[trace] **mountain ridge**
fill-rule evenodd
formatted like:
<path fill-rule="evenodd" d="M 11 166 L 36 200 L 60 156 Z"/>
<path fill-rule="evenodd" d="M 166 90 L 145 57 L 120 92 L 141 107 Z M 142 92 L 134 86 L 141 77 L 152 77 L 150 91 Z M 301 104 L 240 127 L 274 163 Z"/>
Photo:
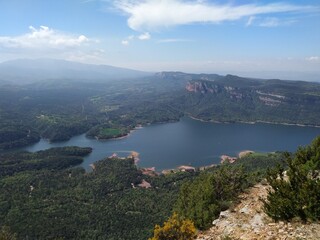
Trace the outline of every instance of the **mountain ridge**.
<path fill-rule="evenodd" d="M 40 59 L 20 59 L 12 60 L 0 63 L 0 80 L 17 84 L 27 84 L 39 81 L 58 79 L 96 80 L 105 81 L 109 80 L 130 79 L 148 76 L 152 74 L 147 72 L 124 68 L 107 65 L 102 65 L 88 64 L 76 62 L 57 59 L 42 58 Z"/>
<path fill-rule="evenodd" d="M 178 71 L 149 72 L 126 68 L 102 64 L 90 64 L 78 62 L 59 59 L 45 58 L 31 59 L 26 58 L 22 59 L 16 59 L 3 62 L 0 63 L 0 83 L 5 84 L 28 84 L 41 81 L 62 79 L 75 80 L 105 81 L 125 79 L 130 79 L 148 77 L 153 77 L 163 79 L 176 80 L 180 79 L 187 80 L 203 80 L 214 81 L 231 80 L 241 82 L 250 80 L 251 81 L 280 81 L 280 78 L 262 78 L 241 76 L 229 73 L 224 75 L 213 73 L 189 73 Z M 318 83 L 317 81 L 297 80 L 281 80 L 282 81 L 299 82 L 301 81 Z"/>

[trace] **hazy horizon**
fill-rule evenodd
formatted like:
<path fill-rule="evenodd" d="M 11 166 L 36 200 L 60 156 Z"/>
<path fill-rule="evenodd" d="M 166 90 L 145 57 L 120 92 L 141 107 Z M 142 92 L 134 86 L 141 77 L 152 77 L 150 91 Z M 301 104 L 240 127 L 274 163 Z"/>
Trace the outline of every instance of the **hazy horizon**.
<path fill-rule="evenodd" d="M 224 76 L 227 75 L 236 75 L 241 77 L 263 79 L 273 79 L 305 81 L 320 82 L 320 72 L 306 72 L 284 71 L 236 71 L 232 70 L 226 71 L 221 71 L 217 70 L 217 71 L 212 70 L 206 71 L 185 71 L 177 69 L 171 68 L 165 69 L 158 71 L 144 71 L 140 69 L 128 68 L 122 66 L 108 65 L 104 64 L 86 63 L 67 60 L 63 59 L 45 58 L 37 58 L 33 59 L 27 58 L 20 58 L 16 59 L 8 60 L 0 62 L 0 66 L 2 64 L 18 61 L 30 61 L 28 60 L 35 61 L 40 60 L 67 61 L 71 63 L 89 64 L 95 66 L 109 66 L 121 69 L 122 68 L 125 70 L 141 71 L 143 73 L 150 74 L 154 74 L 160 72 L 183 72 L 189 74 L 216 74 Z M 52 70 L 56 69 L 56 65 Z M 37 67 L 39 66 L 34 66 Z"/>

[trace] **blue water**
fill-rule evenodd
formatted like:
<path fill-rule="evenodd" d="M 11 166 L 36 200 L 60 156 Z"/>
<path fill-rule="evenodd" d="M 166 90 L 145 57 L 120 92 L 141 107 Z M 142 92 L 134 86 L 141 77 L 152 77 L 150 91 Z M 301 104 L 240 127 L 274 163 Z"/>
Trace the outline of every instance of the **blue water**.
<path fill-rule="evenodd" d="M 152 125 L 133 131 L 127 138 L 101 141 L 87 138 L 83 135 L 76 136 L 66 142 L 52 143 L 42 140 L 35 144 L 24 149 L 32 152 L 47 149 L 53 147 L 73 146 L 88 147 L 93 147 L 93 152 L 86 157 L 82 165 L 85 169 L 89 170 L 91 163 L 116 153 L 120 156 L 127 156 L 132 151 L 140 152 L 140 160 L 138 165 L 142 167 L 156 167 L 157 171 L 174 168 L 181 165 L 190 164 L 195 167 L 209 165 L 220 162 L 220 156 L 224 154 L 232 156 L 236 156 L 240 151 L 249 150 L 260 152 L 287 151 L 295 151 L 298 146 L 309 144 L 316 136 L 320 135 L 320 128 L 267 124 L 262 123 L 250 124 L 234 123 L 230 124 L 202 122 L 186 117 L 175 123 L 157 124 Z"/>

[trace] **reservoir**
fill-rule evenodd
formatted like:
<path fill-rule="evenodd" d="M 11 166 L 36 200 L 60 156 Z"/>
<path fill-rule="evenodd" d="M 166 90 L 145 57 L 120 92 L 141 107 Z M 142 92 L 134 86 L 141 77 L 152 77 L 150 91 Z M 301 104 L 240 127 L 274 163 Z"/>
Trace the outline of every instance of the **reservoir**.
<path fill-rule="evenodd" d="M 238 153 L 244 150 L 252 150 L 258 152 L 291 151 L 295 151 L 298 146 L 302 146 L 310 144 L 313 139 L 320 134 L 320 128 L 282 125 L 259 123 L 254 124 L 236 123 L 221 123 L 203 122 L 185 117 L 178 122 L 161 124 L 154 124 L 132 131 L 130 135 L 121 139 L 113 139 L 101 141 L 94 139 L 86 138 L 84 134 L 72 138 L 68 141 L 55 143 L 50 143 L 43 139 L 39 142 L 23 149 L 32 152 L 47 149 L 53 147 L 73 146 L 88 147 L 93 148 L 93 152 L 86 157 L 82 165 L 85 169 L 90 170 L 90 164 L 94 162 L 116 153 L 120 156 L 128 156 L 132 150 L 140 153 L 138 165 L 141 167 L 155 167 L 157 171 L 168 169 L 175 168 L 181 165 L 191 165 L 197 167 L 219 163 L 221 155 L 237 156 Z"/>

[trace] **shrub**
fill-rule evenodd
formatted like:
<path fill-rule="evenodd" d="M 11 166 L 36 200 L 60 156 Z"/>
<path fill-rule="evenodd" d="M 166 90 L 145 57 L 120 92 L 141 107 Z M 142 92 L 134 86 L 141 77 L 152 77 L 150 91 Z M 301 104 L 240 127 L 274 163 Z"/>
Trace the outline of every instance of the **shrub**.
<path fill-rule="evenodd" d="M 154 236 L 150 239 L 148 240 L 169 240 L 167 239 L 174 240 L 189 240 L 194 239 L 194 238 L 196 234 L 196 229 L 192 221 L 190 220 L 181 218 L 177 213 L 175 213 L 164 223 L 163 227 L 156 225 L 154 231 Z"/>
<path fill-rule="evenodd" d="M 182 185 L 175 209 L 181 216 L 192 220 L 197 228 L 202 229 L 206 229 L 210 227 L 213 220 L 219 215 L 220 211 L 226 210 L 230 205 L 231 201 L 235 199 L 239 193 L 247 187 L 247 176 L 241 167 L 223 166 L 217 169 L 213 172 L 205 173 L 201 174 L 198 178 L 191 182 L 188 182 Z"/>
<path fill-rule="evenodd" d="M 295 217 L 299 218 L 304 222 L 308 220 L 315 221 L 320 220 L 320 136 L 314 140 L 310 146 L 304 147 L 300 147 L 294 155 L 287 154 L 286 159 L 288 166 L 286 174 L 283 168 L 278 167 L 268 172 L 267 180 L 271 187 L 266 200 L 264 203 L 264 209 L 267 214 L 276 221 L 281 220 L 289 220 Z"/>

